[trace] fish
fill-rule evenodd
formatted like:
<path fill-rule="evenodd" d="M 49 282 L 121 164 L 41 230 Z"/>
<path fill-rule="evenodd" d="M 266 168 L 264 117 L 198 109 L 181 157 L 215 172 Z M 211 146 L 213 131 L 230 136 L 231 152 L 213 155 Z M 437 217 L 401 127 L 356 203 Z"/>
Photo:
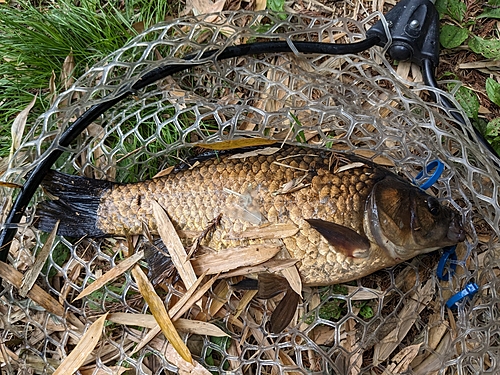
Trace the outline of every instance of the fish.
<path fill-rule="evenodd" d="M 302 284 L 309 286 L 325 286 L 352 281 L 423 254 L 464 241 L 465 232 L 460 213 L 385 167 L 355 155 L 318 148 L 285 144 L 280 147 L 259 147 L 206 153 L 187 163 L 181 163 L 168 175 L 139 182 L 126 184 L 68 175 L 52 170 L 42 181 L 43 190 L 52 198 L 38 203 L 35 214 L 36 227 L 49 233 L 59 220 L 58 235 L 70 237 L 97 237 L 142 235 L 145 225 L 151 234 L 158 234 L 158 229 L 153 213 L 153 201 L 158 202 L 165 210 L 183 240 L 190 243 L 218 217 L 217 224 L 203 242 L 203 246 L 218 251 L 259 244 L 280 246 L 276 257 L 295 259 Z"/>

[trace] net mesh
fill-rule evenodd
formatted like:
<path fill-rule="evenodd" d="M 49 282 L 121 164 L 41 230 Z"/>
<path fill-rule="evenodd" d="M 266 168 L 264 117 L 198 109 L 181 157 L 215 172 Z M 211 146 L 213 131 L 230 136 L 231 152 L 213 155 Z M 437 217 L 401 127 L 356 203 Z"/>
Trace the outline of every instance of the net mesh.
<path fill-rule="evenodd" d="M 377 374 L 388 373 L 491 374 L 500 372 L 499 287 L 499 169 L 485 149 L 465 134 L 473 134 L 472 126 L 459 124 L 448 109 L 425 100 L 427 88 L 399 79 L 379 49 L 372 48 L 364 54 L 335 56 L 294 54 L 272 54 L 240 57 L 218 62 L 206 58 L 206 63 L 153 83 L 108 110 L 81 135 L 70 149 L 57 144 L 62 131 L 86 110 L 130 88 L 143 74 L 163 65 L 188 63 L 182 57 L 191 54 L 196 62 L 204 51 L 257 41 L 316 41 L 345 44 L 362 40 L 373 17 L 360 22 L 342 18 L 332 20 L 304 15 L 277 15 L 239 11 L 214 15 L 183 18 L 151 28 L 92 68 L 67 91 L 57 97 L 52 107 L 37 121 L 12 158 L 2 180 L 18 184 L 53 148 L 65 151 L 55 167 L 68 173 L 127 182 L 144 180 L 185 157 L 192 145 L 257 136 L 354 152 L 387 165 L 411 179 L 437 158 L 445 164 L 444 172 L 431 190 L 462 213 L 469 238 L 457 248 L 457 269 L 450 281 L 439 281 L 434 272 L 440 253 L 427 255 L 345 285 L 305 289 L 301 305 L 291 326 L 279 335 L 266 332 L 266 322 L 279 299 L 243 301 L 245 293 L 229 289 L 225 280 L 218 281 L 202 299 L 203 309 L 194 306 L 183 316 L 191 318 L 205 314 L 203 319 L 214 322 L 229 335 L 227 339 L 195 334 L 181 334 L 197 361 L 214 373 L 277 374 Z M 1 355 L 11 368 L 34 373 L 51 373 L 71 351 L 87 327 L 104 312 L 137 314 L 150 312 L 128 271 L 82 300 L 73 300 L 84 288 L 121 262 L 130 244 L 119 238 L 73 242 L 57 236 L 48 259 L 37 282 L 64 306 L 64 316 L 53 315 L 8 285 L 0 298 L 2 346 Z M 127 369 L 139 374 L 163 374 L 179 372 L 168 355 L 168 344 L 161 334 L 134 352 L 151 328 L 114 323 L 107 325 L 98 346 L 79 371 L 83 373 L 118 373 Z M 13 245 L 9 262 L 22 273 L 30 267 L 48 236 L 31 228 L 31 207 Z M 472 281 L 481 287 L 473 299 L 460 302 L 455 310 L 447 310 L 445 302 Z M 185 293 L 180 283 L 162 285 L 162 297 L 169 306 Z M 2 187 L 2 199 L 5 210 L 11 205 L 12 191 Z M 43 197 L 40 191 L 32 202 L 33 206 Z"/>

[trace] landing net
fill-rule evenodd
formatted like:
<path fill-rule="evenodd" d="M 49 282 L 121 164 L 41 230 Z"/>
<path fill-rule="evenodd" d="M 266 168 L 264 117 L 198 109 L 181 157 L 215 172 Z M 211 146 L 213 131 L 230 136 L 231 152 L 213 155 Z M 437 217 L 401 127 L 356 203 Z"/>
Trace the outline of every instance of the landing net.
<path fill-rule="evenodd" d="M 203 296 L 201 310 L 196 304 L 182 317 L 213 322 L 229 336 L 223 338 L 180 332 L 195 359 L 214 374 L 378 374 L 401 373 L 426 374 L 461 374 L 494 373 L 500 372 L 499 267 L 499 169 L 486 149 L 466 134 L 474 134 L 470 124 L 462 125 L 439 103 L 429 102 L 428 88 L 399 79 L 378 47 L 362 54 L 337 56 L 293 54 L 274 54 L 240 57 L 201 65 L 158 81 L 114 106 L 93 123 L 54 166 L 63 172 L 124 182 L 144 180 L 187 156 L 192 146 L 242 138 L 260 137 L 353 152 L 389 166 L 411 180 L 436 158 L 445 164 L 444 173 L 430 190 L 462 213 L 468 233 L 467 241 L 457 248 L 457 268 L 450 281 L 439 281 L 435 271 L 440 253 L 428 254 L 346 285 L 308 289 L 303 292 L 304 299 L 291 326 L 280 334 L 271 334 L 264 328 L 278 300 L 244 302 L 246 293 L 228 289 L 226 280 L 219 281 Z M 332 20 L 303 15 L 277 15 L 239 11 L 214 15 L 182 18 L 150 28 L 91 69 L 57 99 L 51 108 L 39 118 L 13 157 L 2 180 L 22 184 L 27 173 L 55 147 L 62 131 L 87 109 L 131 87 L 141 75 L 164 64 L 185 63 L 184 56 L 256 41 L 317 41 L 335 43 L 350 43 L 362 40 L 373 18 L 360 22 L 342 18 Z M 79 301 L 74 299 L 82 290 L 125 259 L 130 244 L 123 238 L 73 241 L 57 236 L 37 282 L 65 307 L 63 316 L 54 315 L 20 294 L 16 288 L 8 285 L 0 298 L 2 357 L 16 371 L 29 370 L 36 374 L 52 373 L 72 350 L 90 324 L 104 313 L 144 314 L 150 312 L 128 271 Z M 174 363 L 163 335 L 144 341 L 151 327 L 141 323 L 125 324 L 109 315 L 100 341 L 83 366 L 81 374 L 113 373 L 162 374 L 182 372 Z M 9 263 L 23 273 L 31 267 L 48 236 L 31 227 L 32 206 L 13 243 Z M 473 299 L 461 301 L 453 311 L 444 306 L 448 299 L 472 282 L 480 287 Z M 180 283 L 162 285 L 159 294 L 170 307 L 185 291 Z M 1 197 L 5 213 L 12 200 L 12 189 L 2 188 Z M 33 207 L 43 196 L 41 190 L 32 203 Z M 140 343 L 144 348 L 133 352 Z"/>

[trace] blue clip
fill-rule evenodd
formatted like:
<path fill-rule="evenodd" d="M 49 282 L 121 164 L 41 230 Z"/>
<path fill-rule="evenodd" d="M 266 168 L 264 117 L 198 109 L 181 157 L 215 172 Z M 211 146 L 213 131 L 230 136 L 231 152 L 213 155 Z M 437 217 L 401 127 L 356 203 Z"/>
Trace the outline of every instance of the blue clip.
<path fill-rule="evenodd" d="M 415 180 L 415 184 L 418 184 L 421 189 L 425 190 L 432 186 L 440 177 L 444 169 L 444 164 L 438 160 L 434 160 L 428 164 L 425 171 L 425 175 L 428 175 L 435 168 L 434 172 L 430 176 L 428 180 L 423 183 L 419 185 L 419 179 L 420 181 L 424 176 L 424 171 L 422 171 L 416 176 Z"/>
<path fill-rule="evenodd" d="M 439 261 L 436 272 L 439 280 L 444 281 L 448 281 L 455 271 L 457 266 L 457 256 L 455 251 L 456 249 L 456 245 L 444 248 L 444 252 Z M 445 267 L 449 259 L 451 260 L 449 266 L 449 270 L 445 275 Z"/>
<path fill-rule="evenodd" d="M 479 288 L 477 284 L 475 283 L 468 283 L 463 290 L 454 295 L 446 302 L 446 306 L 451 309 L 457 307 L 456 304 L 462 300 L 467 297 L 471 298 L 478 292 Z"/>

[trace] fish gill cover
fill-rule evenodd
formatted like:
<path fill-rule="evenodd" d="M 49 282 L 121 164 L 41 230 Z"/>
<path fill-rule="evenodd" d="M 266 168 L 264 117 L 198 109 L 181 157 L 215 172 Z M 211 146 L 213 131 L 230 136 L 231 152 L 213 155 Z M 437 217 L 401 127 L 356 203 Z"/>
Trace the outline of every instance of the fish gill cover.
<path fill-rule="evenodd" d="M 416 374 L 498 372 L 498 309 L 499 235 L 498 167 L 481 145 L 464 135 L 473 132 L 470 124 L 459 124 L 447 109 L 427 101 L 426 87 L 399 79 L 381 52 L 373 48 L 364 54 L 335 56 L 292 54 L 271 54 L 240 57 L 218 62 L 211 61 L 151 84 L 107 111 L 79 137 L 76 147 L 67 150 L 55 167 L 66 173 L 121 182 L 142 181 L 187 157 L 192 146 L 253 137 L 273 139 L 354 153 L 386 165 L 411 180 L 436 158 L 445 164 L 444 172 L 429 192 L 460 212 L 468 234 L 466 241 L 457 247 L 457 269 L 449 281 L 439 281 L 434 272 L 440 254 L 425 255 L 351 283 L 303 290 L 303 300 L 291 325 L 280 333 L 270 334 L 265 327 L 279 299 L 249 299 L 251 291 L 232 290 L 224 279 L 216 281 L 200 301 L 181 315 L 192 320 L 210 320 L 228 335 L 180 333 L 195 360 L 214 373 L 306 374 L 311 373 L 355 374 L 411 371 Z M 161 335 L 146 338 L 154 326 L 144 315 L 149 311 L 130 272 L 119 272 L 86 296 L 75 299 L 83 290 L 117 268 L 134 247 L 146 246 L 135 238 L 85 239 L 78 241 L 56 236 L 37 283 L 52 295 L 55 308 L 43 309 L 9 285 L 2 295 L 3 337 L 16 337 L 9 350 L 16 350 L 16 366 L 40 373 L 51 372 L 69 355 L 88 324 L 106 312 L 108 321 L 96 350 L 84 362 L 81 371 L 121 372 L 131 368 L 137 374 L 177 372 L 181 364 Z M 87 109 L 130 87 L 141 75 L 163 64 L 182 63 L 185 55 L 260 40 L 303 40 L 342 43 L 362 41 L 367 24 L 373 24 L 373 18 L 360 22 L 343 18 L 331 20 L 304 15 L 277 15 L 239 11 L 207 16 L 187 17 L 154 26 L 89 70 L 40 117 L 12 158 L 2 180 L 22 184 L 25 175 L 53 149 L 61 132 Z M 34 229 L 29 214 L 14 242 L 10 263 L 23 272 L 33 264 L 33 256 L 39 253 L 48 236 Z M 169 311 L 186 291 L 181 283 L 168 283 L 156 289 Z M 449 298 L 474 281 L 480 289 L 472 301 L 462 301 L 454 311 L 444 307 Z M 2 188 L 3 207 L 9 207 L 12 191 Z M 32 205 L 44 198 L 41 190 Z"/>

